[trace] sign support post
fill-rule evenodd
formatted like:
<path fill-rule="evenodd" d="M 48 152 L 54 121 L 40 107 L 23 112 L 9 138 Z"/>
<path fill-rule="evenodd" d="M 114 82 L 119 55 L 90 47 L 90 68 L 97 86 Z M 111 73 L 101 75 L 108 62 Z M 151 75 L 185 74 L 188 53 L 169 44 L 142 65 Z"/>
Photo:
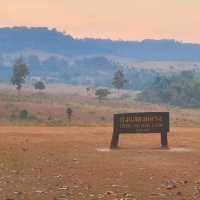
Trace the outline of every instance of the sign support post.
<path fill-rule="evenodd" d="M 113 127 L 113 131 L 111 143 L 110 147 L 111 149 L 115 149 L 118 148 L 119 139 L 119 135 L 120 133 L 118 131 L 116 126 L 114 125 Z M 114 114 L 113 120 L 113 124 L 115 124 L 117 123 L 115 115 Z"/>
<path fill-rule="evenodd" d="M 161 134 L 161 148 L 168 148 L 168 143 L 167 132 L 166 131 L 162 131 Z"/>
<path fill-rule="evenodd" d="M 119 148 L 118 147 L 119 137 L 119 133 L 115 132 L 113 132 L 111 144 L 110 148 L 113 149 Z"/>

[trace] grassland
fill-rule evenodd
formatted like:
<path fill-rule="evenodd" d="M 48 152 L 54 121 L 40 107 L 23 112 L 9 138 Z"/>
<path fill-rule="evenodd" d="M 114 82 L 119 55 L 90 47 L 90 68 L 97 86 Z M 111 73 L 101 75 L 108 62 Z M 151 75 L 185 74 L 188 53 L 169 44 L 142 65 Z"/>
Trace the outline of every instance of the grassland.
<path fill-rule="evenodd" d="M 158 105 L 139 102 L 135 102 L 135 93 L 130 91 L 122 91 L 120 94 L 121 98 L 118 97 L 114 90 L 113 93 L 109 98 L 100 103 L 98 102 L 93 93 L 87 94 L 86 89 L 82 87 L 76 87 L 60 85 L 50 85 L 46 91 L 42 92 L 37 92 L 27 87 L 18 94 L 15 89 L 7 86 L 1 86 L 0 91 L 0 122 L 1 126 L 15 125 L 17 126 L 21 125 L 32 126 L 36 125 L 39 126 L 68 126 L 67 119 L 66 110 L 69 106 L 73 110 L 72 117 L 72 126 L 112 126 L 112 118 L 114 113 L 127 112 L 161 111 L 169 111 L 171 116 L 171 125 L 177 127 L 185 126 L 190 127 L 199 127 L 200 109 L 186 109 L 164 105 Z M 23 110 L 27 110 L 29 114 L 29 118 L 26 120 L 19 120 L 19 113 Z"/>
<path fill-rule="evenodd" d="M 19 94 L 13 89 L 7 86 L 1 86 L 0 93 L 0 200 L 7 200 L 132 200 L 191 200 L 200 199 L 200 144 L 200 130 L 199 126 L 200 110 L 185 109 L 163 105 L 155 105 L 134 101 L 135 93 L 125 91 L 121 93 L 123 97 L 119 98 L 114 94 L 100 104 L 93 94 L 87 94 L 84 88 L 60 86 L 49 86 L 46 92 L 40 93 L 27 88 Z M 112 114 L 120 112 L 141 112 L 143 111 L 170 111 L 171 119 L 171 130 L 169 134 L 170 150 L 160 150 L 160 134 L 134 135 L 126 135 L 120 136 L 120 150 L 109 150 L 112 133 Z M 67 117 L 65 112 L 67 107 L 71 107 L 73 111 L 72 120 L 72 126 L 68 128 Z M 25 109 L 30 113 L 27 120 L 19 120 L 19 112 Z"/>

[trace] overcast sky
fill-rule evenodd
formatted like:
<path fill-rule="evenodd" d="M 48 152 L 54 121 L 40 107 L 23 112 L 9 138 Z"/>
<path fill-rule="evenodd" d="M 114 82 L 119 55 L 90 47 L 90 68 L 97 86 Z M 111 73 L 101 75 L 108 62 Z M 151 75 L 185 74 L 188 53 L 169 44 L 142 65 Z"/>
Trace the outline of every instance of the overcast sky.
<path fill-rule="evenodd" d="M 76 37 L 92 37 L 131 40 L 141 40 L 149 38 L 156 39 L 164 38 L 169 39 L 173 38 L 181 41 L 200 42 L 200 0 L 0 0 L 0 26 L 42 26 L 55 27 L 59 30 L 64 31 Z"/>

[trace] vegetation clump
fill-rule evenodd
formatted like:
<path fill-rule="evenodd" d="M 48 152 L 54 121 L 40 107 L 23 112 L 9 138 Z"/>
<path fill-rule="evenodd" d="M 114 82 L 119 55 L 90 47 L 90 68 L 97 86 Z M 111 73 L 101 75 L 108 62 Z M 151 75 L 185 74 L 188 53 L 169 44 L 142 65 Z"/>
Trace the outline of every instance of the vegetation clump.
<path fill-rule="evenodd" d="M 45 86 L 44 82 L 40 81 L 39 81 L 35 83 L 34 86 L 35 89 L 40 91 L 45 90 L 46 87 Z"/>
<path fill-rule="evenodd" d="M 95 93 L 96 98 L 100 101 L 98 102 L 100 102 L 106 98 L 110 93 L 111 92 L 107 89 L 101 88 L 99 89 L 97 89 Z"/>
<path fill-rule="evenodd" d="M 29 115 L 27 110 L 22 110 L 19 115 L 19 118 L 22 120 L 27 120 Z"/>
<path fill-rule="evenodd" d="M 47 121 L 47 125 L 50 126 L 54 127 L 59 126 L 65 126 L 66 124 L 65 120 L 61 118 L 51 117 L 49 117 Z"/>
<path fill-rule="evenodd" d="M 169 104 L 181 107 L 200 107 L 200 76 L 195 73 L 191 71 L 184 71 L 179 74 L 167 77 L 168 76 L 163 76 L 157 77 L 157 78 L 154 83 L 145 89 L 142 93 L 138 95 L 138 100 L 146 101 L 154 103 L 162 103 Z"/>

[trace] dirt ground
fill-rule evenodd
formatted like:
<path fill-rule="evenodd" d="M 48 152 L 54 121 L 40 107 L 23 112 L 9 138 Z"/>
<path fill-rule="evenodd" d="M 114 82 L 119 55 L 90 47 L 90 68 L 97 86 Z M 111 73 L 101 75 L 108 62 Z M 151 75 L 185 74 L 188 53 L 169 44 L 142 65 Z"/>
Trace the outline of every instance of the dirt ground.
<path fill-rule="evenodd" d="M 181 200 L 200 199 L 200 129 L 196 128 L 172 128 L 169 135 L 170 150 L 160 150 L 160 134 L 132 135 L 124 135 L 120 136 L 120 149 L 116 150 L 109 150 L 110 141 L 112 133 L 112 128 L 96 127 L 73 127 L 69 128 L 41 127 L 0 127 L 0 200 L 96 200 L 100 199 L 111 200 L 146 200 L 150 199 L 155 200 Z"/>

